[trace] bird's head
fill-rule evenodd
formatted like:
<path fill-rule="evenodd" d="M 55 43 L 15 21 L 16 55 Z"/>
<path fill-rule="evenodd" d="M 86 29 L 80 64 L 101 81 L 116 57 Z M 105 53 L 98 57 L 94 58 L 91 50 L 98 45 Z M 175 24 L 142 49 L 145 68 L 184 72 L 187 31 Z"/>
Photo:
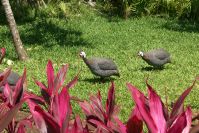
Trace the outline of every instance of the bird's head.
<path fill-rule="evenodd" d="M 86 58 L 86 53 L 83 51 L 81 51 L 79 55 L 81 58 Z"/>
<path fill-rule="evenodd" d="M 145 56 L 143 55 L 145 54 L 141 51 L 139 51 L 137 55 L 141 57 Z"/>

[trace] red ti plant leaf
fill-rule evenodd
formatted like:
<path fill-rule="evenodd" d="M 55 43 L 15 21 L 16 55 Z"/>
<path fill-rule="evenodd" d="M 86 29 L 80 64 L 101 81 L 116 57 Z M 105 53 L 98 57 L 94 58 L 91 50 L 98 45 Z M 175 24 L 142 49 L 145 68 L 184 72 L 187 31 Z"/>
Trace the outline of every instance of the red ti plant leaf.
<path fill-rule="evenodd" d="M 23 95 L 23 90 L 24 92 L 23 87 L 23 85 L 26 79 L 26 69 L 24 69 L 24 73 L 23 73 L 22 77 L 18 78 L 20 79 L 18 80 L 13 92 L 13 103 L 16 104 L 20 101 Z"/>
<path fill-rule="evenodd" d="M 150 112 L 151 116 L 153 119 L 156 126 L 158 130 L 158 131 L 162 133 L 166 131 L 166 121 L 164 117 L 163 108 L 162 103 L 160 98 L 152 88 L 152 87 L 147 84 L 148 87 L 149 99 Z"/>
<path fill-rule="evenodd" d="M 173 107 L 172 110 L 170 117 L 170 119 L 174 118 L 178 115 L 182 113 L 184 110 L 183 105 L 184 101 L 187 96 L 191 91 L 193 87 L 194 86 L 196 81 L 194 81 L 192 85 L 187 89 L 183 92 L 176 102 L 175 102 Z"/>
<path fill-rule="evenodd" d="M 72 129 L 73 130 L 69 132 L 74 133 L 89 133 L 88 128 L 83 128 L 81 120 L 79 116 L 76 116 Z"/>
<path fill-rule="evenodd" d="M 20 121 L 19 120 L 18 126 L 16 130 L 17 130 L 17 133 L 26 133 L 25 125 L 26 126 L 30 128 L 32 128 L 32 123 L 30 119 L 24 118 L 26 119 L 24 119 Z"/>
<path fill-rule="evenodd" d="M 5 115 L 0 118 L 0 132 L 2 132 L 10 123 L 13 119 L 23 103 L 28 99 L 24 99 L 22 100 L 14 106 L 8 111 L 7 112 Z M 3 104 L 1 105 L 0 106 L 3 106 L 1 107 L 0 108 L 8 108 L 5 106 L 8 106 Z"/>
<path fill-rule="evenodd" d="M 148 102 L 146 102 L 147 99 L 142 92 L 141 92 L 135 87 L 128 83 L 127 85 L 129 89 L 132 93 L 132 97 L 135 102 L 136 106 L 138 109 L 142 118 L 146 124 L 150 132 L 157 133 L 173 133 L 177 132 L 188 133 L 190 129 L 191 123 L 191 109 L 189 106 L 188 108 L 186 112 L 185 112 L 182 110 L 177 112 L 172 118 L 165 115 L 165 108 L 160 98 L 149 84 L 147 83 L 148 88 L 148 92 L 149 96 Z M 182 104 L 185 98 L 190 92 L 195 82 L 194 81 L 193 85 L 186 90 L 184 92 L 176 103 L 174 107 L 174 110 L 180 110 L 176 108 L 176 107 L 183 107 Z M 127 125 L 127 129 L 128 131 L 128 127 Z"/>
<path fill-rule="evenodd" d="M 49 59 L 46 70 L 48 83 L 48 88 L 50 92 L 52 92 L 54 88 L 54 69 L 51 61 Z"/>
<path fill-rule="evenodd" d="M 109 89 L 108 95 L 106 103 L 106 116 L 107 118 L 105 119 L 110 120 L 112 116 L 113 111 L 114 113 L 115 101 L 115 91 L 114 84 L 112 81 L 112 84 L 110 88 Z"/>
<path fill-rule="evenodd" d="M 52 108 L 54 103 L 53 102 L 55 94 L 56 96 L 59 92 L 59 89 L 63 86 L 66 75 L 66 73 L 68 69 L 68 65 L 63 65 L 58 72 L 56 76 L 54 76 L 54 69 L 51 61 L 49 60 L 47 65 L 46 68 L 48 84 L 48 87 L 42 83 L 38 81 L 35 80 L 36 84 L 41 88 L 41 92 L 44 99 L 48 106 L 48 111 L 52 114 L 53 109 Z M 68 89 L 74 86 L 74 85 L 77 81 L 77 75 L 73 80 L 66 85 L 67 90 Z"/>
<path fill-rule="evenodd" d="M 4 57 L 6 53 L 6 49 L 5 48 L 1 48 L 0 52 L 1 50 L 0 63 L 1 64 Z"/>
<path fill-rule="evenodd" d="M 11 103 L 9 104 L 14 105 L 13 100 L 13 92 L 10 88 L 8 84 L 6 84 L 3 91 L 4 96 L 7 98 L 8 103 Z"/>
<path fill-rule="evenodd" d="M 114 119 L 117 124 L 119 129 L 117 130 L 121 133 L 131 133 L 129 132 L 128 132 L 126 126 L 119 120 L 120 119 L 116 117 L 115 119 L 114 117 Z M 136 132 L 135 131 L 135 133 L 136 133 Z"/>
<path fill-rule="evenodd" d="M 107 98 L 105 108 L 103 106 L 101 96 L 99 91 L 98 94 L 94 96 L 95 95 L 90 96 L 90 102 L 85 102 L 87 101 L 81 102 L 79 103 L 86 116 L 87 123 L 88 123 L 97 128 L 97 131 L 105 131 L 120 132 L 117 130 L 120 130 L 117 125 L 117 122 L 114 121 L 119 119 L 117 119 L 118 113 L 118 109 L 116 105 L 115 104 L 115 91 L 114 84 L 113 82 L 109 89 Z"/>
<path fill-rule="evenodd" d="M 191 118 L 192 114 L 191 109 L 189 106 L 186 111 L 186 112 L 181 113 L 175 120 L 171 126 L 168 130 L 167 132 L 170 133 L 189 133 L 191 125 Z"/>
<path fill-rule="evenodd" d="M 5 72 L 0 73 L 0 87 L 4 85 L 6 82 L 7 78 L 9 75 L 11 71 L 11 68 L 9 68 L 4 71 Z"/>
<path fill-rule="evenodd" d="M 63 84 L 66 76 L 66 73 L 68 69 L 68 64 L 64 65 L 63 65 L 57 74 L 57 75 L 54 81 L 54 92 L 52 93 L 57 94 L 60 87 L 62 87 Z"/>
<path fill-rule="evenodd" d="M 62 132 L 67 132 L 68 129 L 67 128 L 69 125 L 70 115 L 72 111 L 71 111 L 72 109 L 70 103 L 70 97 L 67 89 L 64 87 L 60 93 L 61 94 L 55 95 L 53 105 L 53 115 L 56 120 L 59 124 L 61 128 Z"/>
<path fill-rule="evenodd" d="M 127 122 L 126 128 L 127 132 L 128 133 L 142 133 L 143 129 L 143 121 L 139 112 L 138 108 L 135 106 L 135 108 L 134 108 L 131 116 Z"/>
<path fill-rule="evenodd" d="M 47 133 L 60 132 L 60 128 L 58 124 L 54 118 L 49 114 L 46 112 L 40 107 L 30 100 L 28 100 L 28 104 L 32 115 L 34 120 L 37 127 L 40 131 L 40 132 L 45 133 Z"/>
<path fill-rule="evenodd" d="M 131 92 L 133 100 L 134 100 L 137 107 L 140 113 L 148 128 L 152 133 L 156 133 L 158 130 L 155 124 L 153 119 L 150 114 L 150 110 L 147 106 L 145 100 L 146 98 L 143 93 L 140 92 L 137 88 L 133 86 L 129 83 L 128 82 L 127 86 Z"/>
<path fill-rule="evenodd" d="M 19 80 L 17 82 L 16 87 L 15 85 L 14 90 L 10 89 L 9 85 L 7 83 L 6 86 L 4 87 L 4 91 L 3 93 L 10 105 L 11 106 L 13 106 L 19 102 L 20 102 L 20 101 L 23 97 L 23 86 L 24 82 L 26 79 L 26 70 L 24 70 L 23 76 L 19 78 Z"/>

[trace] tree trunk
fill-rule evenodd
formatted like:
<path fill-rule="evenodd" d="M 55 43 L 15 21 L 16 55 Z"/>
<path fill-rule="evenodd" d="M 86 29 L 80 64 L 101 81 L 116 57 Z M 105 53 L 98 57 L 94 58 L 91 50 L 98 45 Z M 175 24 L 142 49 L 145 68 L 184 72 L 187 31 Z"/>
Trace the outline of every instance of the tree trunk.
<path fill-rule="evenodd" d="M 9 1 L 10 0 L 1 0 L 3 7 L 5 11 L 7 20 L 9 24 L 10 31 L 11 31 L 14 43 L 14 46 L 18 56 L 20 60 L 24 61 L 28 59 L 28 56 L 24 48 L 23 47 L 22 42 L 20 38 L 19 33 L 17 29 L 17 27 L 13 14 Z"/>

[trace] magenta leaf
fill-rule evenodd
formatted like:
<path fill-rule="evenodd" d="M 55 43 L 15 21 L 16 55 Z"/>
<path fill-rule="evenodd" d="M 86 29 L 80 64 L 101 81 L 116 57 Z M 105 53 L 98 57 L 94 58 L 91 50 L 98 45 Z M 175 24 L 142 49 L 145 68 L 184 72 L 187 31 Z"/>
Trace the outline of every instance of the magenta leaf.
<path fill-rule="evenodd" d="M 164 117 L 163 108 L 162 103 L 160 98 L 148 83 L 147 82 L 149 97 L 149 104 L 151 117 L 152 117 L 157 128 L 158 132 L 164 133 L 166 130 L 166 121 Z"/>
<path fill-rule="evenodd" d="M 175 103 L 172 110 L 170 117 L 171 118 L 173 118 L 178 115 L 182 113 L 183 109 L 182 111 L 183 106 L 182 108 L 183 104 L 183 103 L 188 94 L 190 93 L 192 89 L 195 84 L 196 81 L 194 81 L 192 85 L 181 94 L 181 95 Z"/>
<path fill-rule="evenodd" d="M 48 113 L 44 111 L 41 107 L 37 106 L 35 106 L 34 110 L 43 117 L 41 118 L 45 120 L 45 124 L 47 125 L 45 125 L 47 128 L 47 132 L 49 133 L 53 133 L 58 132 L 59 133 L 60 131 L 60 126 L 59 125 L 53 117 Z"/>
<path fill-rule="evenodd" d="M 189 131 L 191 124 L 190 119 L 191 121 L 191 109 L 188 107 L 186 111 L 187 112 L 184 112 L 177 117 L 174 121 L 170 128 L 169 128 L 167 132 L 170 133 L 189 133 Z"/>
<path fill-rule="evenodd" d="M 1 64 L 4 57 L 6 53 L 6 49 L 5 48 L 1 48 L 0 52 L 1 50 L 0 63 Z"/>
<path fill-rule="evenodd" d="M 74 79 L 67 84 L 66 87 L 68 89 L 72 88 L 77 82 L 78 80 L 78 76 L 75 76 Z"/>
<path fill-rule="evenodd" d="M 17 82 L 17 83 L 13 92 L 13 104 L 17 104 L 19 102 L 23 95 L 23 86 L 24 82 L 26 79 L 26 69 L 24 69 L 24 72 L 22 77 L 20 77 L 20 78 Z"/>
<path fill-rule="evenodd" d="M 6 50 L 5 48 L 1 48 L 1 56 L 5 56 Z"/>
<path fill-rule="evenodd" d="M 102 129 L 108 132 L 111 132 L 111 129 L 107 127 L 104 123 L 97 120 L 92 119 L 88 121 L 91 123 L 92 123 L 98 127 L 96 128 L 98 128 Z"/>
<path fill-rule="evenodd" d="M 54 82 L 54 69 L 51 61 L 49 59 L 46 70 L 48 83 L 48 88 L 50 92 L 53 92 Z"/>
<path fill-rule="evenodd" d="M 7 83 L 4 88 L 3 93 L 5 97 L 6 97 L 8 102 L 12 105 L 13 105 L 13 92 L 10 88 L 8 84 L 9 83 Z"/>
<path fill-rule="evenodd" d="M 156 133 L 157 132 L 157 128 L 152 117 L 151 117 L 149 108 L 148 107 L 146 104 L 145 99 L 146 99 L 143 93 L 140 92 L 137 88 L 133 86 L 129 83 L 127 83 L 127 86 L 131 92 L 133 100 L 134 100 L 137 107 L 140 113 L 148 128 L 152 133 Z"/>
<path fill-rule="evenodd" d="M 6 82 L 7 78 L 9 75 L 11 71 L 11 68 L 9 68 L 4 71 L 5 72 L 0 73 L 0 87 L 4 85 Z"/>
<path fill-rule="evenodd" d="M 20 108 L 21 106 L 27 99 L 24 99 L 22 100 L 10 109 L 4 116 L 0 118 L 0 132 L 1 132 L 7 127 L 14 117 Z M 4 105 L 0 105 L 0 106 L 6 107 Z M 3 107 L 0 107 L 0 109 L 1 108 Z"/>
<path fill-rule="evenodd" d="M 66 132 L 67 128 L 69 125 L 70 115 L 72 111 L 70 110 L 72 110 L 70 104 L 70 97 L 67 89 L 65 88 L 63 88 L 61 92 L 58 96 L 58 103 L 59 101 L 58 105 L 59 103 L 58 109 L 59 107 L 59 122 L 62 128 L 62 131 L 65 132 Z"/>
<path fill-rule="evenodd" d="M 71 133 L 88 133 L 88 131 L 84 130 L 84 128 L 83 127 L 79 116 L 76 116 L 72 129 Z"/>
<path fill-rule="evenodd" d="M 47 133 L 47 126 L 45 122 L 45 120 L 41 114 L 36 111 L 35 110 L 36 105 L 37 106 L 39 105 L 37 105 L 33 102 L 30 100 L 28 100 L 28 103 L 30 111 L 32 115 L 37 128 L 41 131 L 39 132 L 46 133 Z"/>
<path fill-rule="evenodd" d="M 112 115 L 114 111 L 115 103 L 115 93 L 114 84 L 112 81 L 112 84 L 110 88 L 109 89 L 108 95 L 106 103 L 106 111 L 107 119 L 110 120 Z"/>
<path fill-rule="evenodd" d="M 127 129 L 125 125 L 116 117 L 114 119 L 119 128 L 119 132 L 122 133 L 129 133 L 131 132 L 127 132 Z M 135 131 L 135 133 L 136 133 L 136 132 Z"/>
<path fill-rule="evenodd" d="M 126 129 L 127 133 L 142 133 L 143 129 L 143 122 L 141 116 L 137 107 L 135 105 L 135 108 L 134 108 L 131 116 L 127 122 Z"/>
<path fill-rule="evenodd" d="M 62 67 L 57 74 L 57 75 L 54 81 L 54 92 L 52 93 L 57 94 L 59 90 L 58 89 L 63 85 L 66 75 L 66 73 L 68 69 L 68 65 L 66 65 L 62 66 Z"/>

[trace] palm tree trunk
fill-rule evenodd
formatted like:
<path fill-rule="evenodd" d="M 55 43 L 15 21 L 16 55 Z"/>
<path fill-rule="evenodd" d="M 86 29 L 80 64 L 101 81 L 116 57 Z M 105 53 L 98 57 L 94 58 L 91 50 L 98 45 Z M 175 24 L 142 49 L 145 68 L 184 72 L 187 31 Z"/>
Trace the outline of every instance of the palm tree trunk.
<path fill-rule="evenodd" d="M 21 41 L 18 30 L 17 31 L 17 27 L 13 14 L 9 1 L 10 0 L 1 0 L 3 7 L 5 11 L 7 20 L 9 24 L 10 31 L 11 31 L 14 43 L 14 46 L 18 56 L 20 60 L 24 61 L 28 59 L 28 56 L 24 48 L 23 47 L 22 41 Z"/>

